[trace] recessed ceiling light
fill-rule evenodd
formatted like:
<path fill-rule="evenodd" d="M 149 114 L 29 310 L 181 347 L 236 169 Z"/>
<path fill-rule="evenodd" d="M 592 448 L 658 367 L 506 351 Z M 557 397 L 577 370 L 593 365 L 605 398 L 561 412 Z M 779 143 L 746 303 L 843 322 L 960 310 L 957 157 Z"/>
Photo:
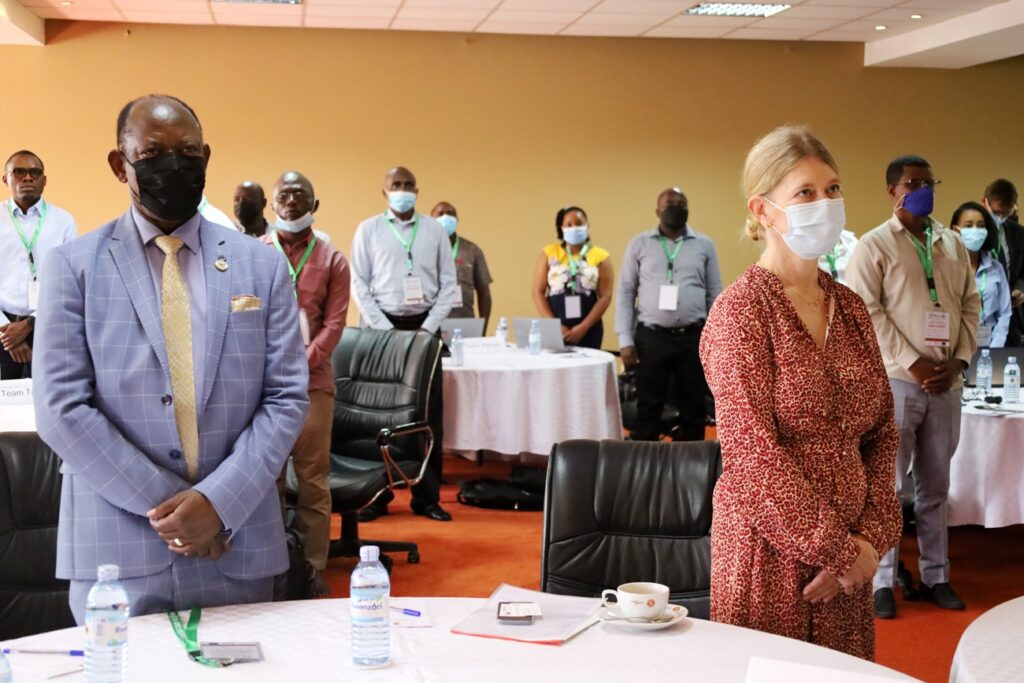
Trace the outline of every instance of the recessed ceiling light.
<path fill-rule="evenodd" d="M 770 17 L 788 9 L 792 6 L 788 4 L 764 3 L 753 4 L 743 3 L 702 2 L 685 11 L 686 15 L 730 17 Z"/>
<path fill-rule="evenodd" d="M 883 25 L 879 25 L 875 26 L 875 31 L 882 31 L 887 30 L 887 26 Z"/>
<path fill-rule="evenodd" d="M 63 6 L 72 6 L 73 2 L 69 0 L 63 0 L 60 4 Z"/>
<path fill-rule="evenodd" d="M 909 17 L 913 20 L 918 20 L 923 18 L 923 15 L 919 14 L 913 14 Z"/>

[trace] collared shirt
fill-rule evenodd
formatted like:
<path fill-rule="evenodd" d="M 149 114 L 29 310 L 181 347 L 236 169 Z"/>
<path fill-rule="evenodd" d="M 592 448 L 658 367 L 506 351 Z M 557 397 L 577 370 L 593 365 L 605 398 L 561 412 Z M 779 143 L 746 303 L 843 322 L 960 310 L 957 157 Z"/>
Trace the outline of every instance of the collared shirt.
<path fill-rule="evenodd" d="M 308 318 L 310 343 L 306 350 L 309 367 L 309 390 L 314 391 L 332 388 L 334 383 L 331 365 L 331 356 L 344 330 L 349 303 L 351 281 L 347 262 L 344 255 L 317 237 L 317 241 L 298 277 L 298 305 Z M 292 245 L 281 239 L 280 244 L 293 268 L 298 266 L 308 246 L 311 234 L 307 233 Z M 272 237 L 268 234 L 258 239 L 274 248 Z"/>
<path fill-rule="evenodd" d="M 858 242 L 856 235 L 851 231 L 847 230 L 843 230 L 840 236 L 840 240 L 831 252 L 835 266 L 835 273 L 832 272 L 832 265 L 829 261 L 827 256 L 821 256 L 818 261 L 819 268 L 825 272 L 831 275 L 841 284 L 846 284 L 845 271 L 847 265 Z"/>
<path fill-rule="evenodd" d="M 200 214 L 196 214 L 170 234 L 181 239 L 184 244 L 177 254 L 178 266 L 189 292 L 193 358 L 194 379 L 197 407 L 201 402 L 201 394 L 205 381 L 206 340 L 207 334 L 207 295 L 200 232 Z M 158 310 L 162 311 L 162 277 L 165 254 L 155 243 L 155 238 L 164 234 L 161 230 L 146 219 L 133 205 L 131 212 L 143 245 L 152 278 Z"/>
<path fill-rule="evenodd" d="M 975 350 L 980 302 L 967 251 L 961 239 L 933 220 L 933 271 L 940 309 L 949 314 L 950 348 L 946 350 L 925 345 L 925 319 L 928 312 L 937 310 L 931 300 L 924 270 L 910 233 L 894 214 L 889 220 L 862 237 L 847 267 L 848 286 L 862 297 L 872 318 L 881 352 L 890 378 L 917 384 L 909 369 L 921 357 L 940 361 L 949 356 L 969 364 Z M 962 386 L 962 379 L 958 378 L 952 387 Z"/>
<path fill-rule="evenodd" d="M 671 281 L 667 278 L 669 261 L 662 243 L 662 233 L 657 226 L 632 238 L 627 246 L 620 274 L 617 297 L 616 328 L 621 349 L 635 345 L 634 334 L 636 323 L 672 328 L 688 326 L 706 319 L 712 305 L 723 288 L 715 247 L 711 239 L 688 226 L 684 234 L 675 240 L 665 239 L 670 255 L 682 241 L 675 258 Z M 673 285 L 679 287 L 676 311 L 662 310 L 658 307 L 662 285 Z"/>
<path fill-rule="evenodd" d="M 41 199 L 28 209 L 27 214 L 21 210 L 13 200 L 9 198 L 0 208 L 0 311 L 20 315 L 28 315 L 35 312 L 29 305 L 29 285 L 33 278 L 27 251 L 11 221 L 11 209 L 26 239 L 30 241 L 35 233 L 41 213 L 41 208 L 45 201 L 46 213 L 38 240 L 33 251 L 33 259 L 38 273 L 49 250 L 77 237 L 76 223 L 67 211 Z"/>
<path fill-rule="evenodd" d="M 207 198 L 203 195 L 198 209 L 199 213 L 208 221 L 222 227 L 237 231 L 244 232 L 244 229 L 240 229 L 225 213 L 209 203 Z"/>
<path fill-rule="evenodd" d="M 459 318 L 470 318 L 475 317 L 475 291 L 488 285 L 493 282 L 483 253 L 479 246 L 473 242 L 460 236 L 458 240 L 459 249 L 455 259 L 455 265 L 458 284 L 462 294 L 462 306 L 452 308 L 448 317 Z"/>
<path fill-rule="evenodd" d="M 987 253 L 981 253 L 975 279 L 982 303 L 982 316 L 980 324 L 992 328 L 990 346 L 994 348 L 1005 347 L 1011 319 L 1011 295 L 1006 273 L 997 260 Z"/>
<path fill-rule="evenodd" d="M 363 221 L 356 230 L 351 256 L 353 284 L 363 320 L 372 328 L 390 330 L 393 326 L 384 313 L 396 316 L 414 316 L 429 310 L 428 316 L 422 327 L 432 333 L 437 331 L 453 306 L 457 278 L 449 237 L 443 227 L 433 218 L 417 213 L 408 221 L 401 221 L 389 209 L 386 214 L 379 214 Z M 405 304 L 404 282 L 408 276 L 406 249 L 389 227 L 389 218 L 407 242 L 411 239 L 416 218 L 419 222 L 419 230 L 412 245 L 413 277 L 419 278 L 424 298 L 423 303 Z"/>

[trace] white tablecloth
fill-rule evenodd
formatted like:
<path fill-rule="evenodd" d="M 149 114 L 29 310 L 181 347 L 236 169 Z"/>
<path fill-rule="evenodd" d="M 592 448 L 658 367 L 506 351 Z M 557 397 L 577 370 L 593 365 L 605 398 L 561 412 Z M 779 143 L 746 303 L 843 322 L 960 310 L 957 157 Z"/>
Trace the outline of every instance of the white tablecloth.
<path fill-rule="evenodd" d="M 973 622 L 962 635 L 955 654 L 950 674 L 950 683 L 1020 683 L 1024 678 L 1024 650 L 1021 646 L 1024 641 L 1024 596 L 1000 605 L 984 613 Z"/>
<path fill-rule="evenodd" d="M 968 406 L 962 411 L 960 442 L 951 463 L 948 520 L 950 526 L 974 524 L 992 528 L 1024 523 L 1024 415 L 999 416 Z"/>
<path fill-rule="evenodd" d="M 547 455 L 555 443 L 573 438 L 622 439 L 622 418 L 618 395 L 614 357 L 606 352 L 584 349 L 565 354 L 542 353 L 536 357 L 521 349 L 499 346 L 495 338 L 466 339 L 464 366 L 452 367 L 450 357 L 443 360 L 444 396 L 444 446 L 446 450 L 472 451 L 487 450 L 508 454 L 529 453 Z"/>
<path fill-rule="evenodd" d="M 27 431 L 36 431 L 36 425 L 31 396 L 32 380 L 1 380 L 0 385 L 0 432 Z"/>
<path fill-rule="evenodd" d="M 450 628 L 486 602 L 482 599 L 438 598 L 422 600 L 432 624 L 430 628 L 392 629 L 392 663 L 386 668 L 356 672 L 350 661 L 348 600 L 323 600 L 241 606 L 204 610 L 199 629 L 199 641 L 259 641 L 267 661 L 214 670 L 189 661 L 164 615 L 151 615 L 131 620 L 129 627 L 129 680 L 149 683 L 218 681 L 325 683 L 332 681 L 391 681 L 493 683 L 593 681 L 713 681 L 717 683 L 744 683 L 749 657 L 756 656 L 873 675 L 886 680 L 912 680 L 892 670 L 817 646 L 736 627 L 693 619 L 659 632 L 626 631 L 600 623 L 562 646 L 528 644 L 452 634 Z M 84 643 L 81 629 L 70 629 L 14 641 L 21 646 L 79 648 Z M 28 658 L 48 655 L 11 655 L 16 683 L 33 683 L 44 680 L 17 667 Z M 82 674 L 73 674 L 56 680 L 69 683 L 82 681 Z"/>

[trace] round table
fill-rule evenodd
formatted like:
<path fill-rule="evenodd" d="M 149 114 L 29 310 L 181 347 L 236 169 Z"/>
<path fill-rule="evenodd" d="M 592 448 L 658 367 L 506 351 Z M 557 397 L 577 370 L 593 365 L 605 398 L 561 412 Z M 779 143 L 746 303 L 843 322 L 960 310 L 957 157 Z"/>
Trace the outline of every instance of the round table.
<path fill-rule="evenodd" d="M 260 642 L 266 661 L 214 669 L 190 662 L 163 614 L 132 618 L 129 627 L 129 680 L 151 683 L 191 681 L 244 682 L 310 681 L 320 683 L 345 680 L 492 683 L 588 681 L 649 681 L 682 680 L 744 683 L 751 656 L 876 676 L 879 680 L 912 680 L 890 669 L 807 643 L 722 624 L 688 619 L 668 629 L 654 632 L 626 631 L 608 624 L 597 624 L 562 646 L 531 644 L 452 634 L 450 628 L 487 601 L 463 598 L 429 598 L 416 601 L 430 619 L 430 628 L 392 628 L 392 663 L 383 669 L 358 671 L 350 662 L 348 600 L 320 600 L 235 606 L 204 610 L 199 629 L 199 641 Z M 67 629 L 13 641 L 10 645 L 70 648 L 82 647 L 82 629 Z M 46 680 L 21 665 L 31 657 L 52 657 L 48 655 L 11 655 L 15 682 L 30 683 Z M 65 683 L 79 683 L 83 675 L 73 674 L 56 679 Z M 404 600 L 394 597 L 392 604 L 400 607 Z"/>
<path fill-rule="evenodd" d="M 26 431 L 31 432 L 36 430 L 36 425 L 31 395 L 32 389 L 32 379 L 24 380 L 0 380 L 0 432 L 19 432 Z"/>
<path fill-rule="evenodd" d="M 979 409 L 973 405 L 963 408 L 959 444 L 951 463 L 948 509 L 948 524 L 952 526 L 974 524 L 992 528 L 1024 523 L 1024 458 L 1020 457 L 1020 445 L 1024 440 L 1024 414 L 1007 415 Z"/>
<path fill-rule="evenodd" d="M 444 449 L 451 451 L 494 451 L 505 454 L 529 453 L 547 455 L 555 443 L 574 438 L 599 439 L 621 439 L 623 435 L 614 356 L 603 351 L 588 349 L 576 349 L 567 353 L 530 354 L 524 349 L 502 345 L 494 337 L 465 339 L 463 367 L 453 367 L 450 357 L 443 359 L 444 402 Z"/>
<path fill-rule="evenodd" d="M 1020 647 L 1024 638 L 1024 596 L 999 605 L 984 613 L 969 625 L 961 637 L 955 653 L 949 679 L 950 683 L 1019 683 L 1024 677 L 1024 650 Z"/>

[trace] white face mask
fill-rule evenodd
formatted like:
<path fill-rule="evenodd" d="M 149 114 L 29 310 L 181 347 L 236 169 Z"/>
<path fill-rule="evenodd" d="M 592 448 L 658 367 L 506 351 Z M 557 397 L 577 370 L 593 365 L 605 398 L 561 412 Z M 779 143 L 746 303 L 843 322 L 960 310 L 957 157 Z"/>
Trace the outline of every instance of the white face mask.
<path fill-rule="evenodd" d="M 846 224 L 844 199 L 840 198 L 834 199 L 825 199 L 814 202 L 793 204 L 786 207 L 780 207 L 765 196 L 765 201 L 786 213 L 788 229 L 786 235 L 780 235 L 790 250 L 800 257 L 807 260 L 816 260 L 833 249 L 837 243 Z"/>
<path fill-rule="evenodd" d="M 298 233 L 310 227 L 314 222 L 313 213 L 310 212 L 293 221 L 289 221 L 283 218 L 278 217 L 274 225 L 276 229 L 285 231 L 291 233 Z"/>

